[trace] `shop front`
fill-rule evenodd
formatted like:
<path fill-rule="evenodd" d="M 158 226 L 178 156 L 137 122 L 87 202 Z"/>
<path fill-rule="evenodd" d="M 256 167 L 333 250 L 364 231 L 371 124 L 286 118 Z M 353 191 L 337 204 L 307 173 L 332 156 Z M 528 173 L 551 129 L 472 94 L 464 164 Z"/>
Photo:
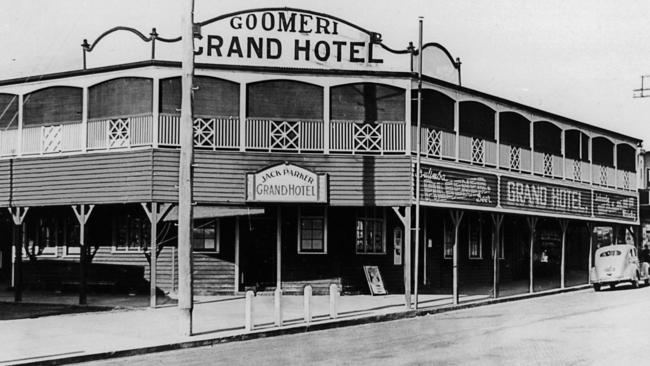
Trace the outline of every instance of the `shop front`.
<path fill-rule="evenodd" d="M 423 210 L 423 229 L 424 255 L 420 260 L 424 275 L 422 282 L 423 290 L 439 293 L 454 293 L 454 277 L 460 296 L 471 294 L 498 296 L 547 290 L 585 284 L 589 282 L 590 254 L 596 249 L 592 234 L 595 226 L 632 227 L 638 223 L 637 197 L 572 185 L 551 184 L 531 175 L 491 174 L 484 169 L 465 170 L 442 163 L 432 164 L 422 163 L 420 175 L 420 197 Z"/>

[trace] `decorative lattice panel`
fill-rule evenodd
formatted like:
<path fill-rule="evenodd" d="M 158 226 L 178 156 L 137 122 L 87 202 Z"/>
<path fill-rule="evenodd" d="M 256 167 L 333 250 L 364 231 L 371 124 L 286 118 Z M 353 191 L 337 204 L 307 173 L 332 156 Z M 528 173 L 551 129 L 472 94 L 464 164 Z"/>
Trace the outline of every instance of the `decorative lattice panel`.
<path fill-rule="evenodd" d="M 576 160 L 574 160 L 573 163 L 573 176 L 574 180 L 579 181 L 582 179 L 582 165 L 580 161 Z"/>
<path fill-rule="evenodd" d="M 426 142 L 427 143 L 426 148 L 427 155 L 437 157 L 441 157 L 442 145 L 442 135 L 441 131 L 437 131 L 432 129 L 427 129 Z"/>
<path fill-rule="evenodd" d="M 295 150 L 299 149 L 299 138 L 300 140 L 299 122 L 295 122 L 281 121 L 283 122 L 271 121 L 271 149 L 291 150 Z"/>
<path fill-rule="evenodd" d="M 480 164 L 484 164 L 485 162 L 485 140 L 477 138 L 472 138 L 472 162 L 475 163 Z"/>
<path fill-rule="evenodd" d="M 606 186 L 607 184 L 608 179 L 607 168 L 604 166 L 600 166 L 600 172 L 599 176 L 600 180 L 600 185 Z"/>
<path fill-rule="evenodd" d="M 520 147 L 510 146 L 510 155 L 509 153 L 510 159 L 509 158 L 510 165 L 510 169 L 515 170 L 521 170 L 521 149 Z"/>
<path fill-rule="evenodd" d="M 546 176 L 552 176 L 553 174 L 553 159 L 552 155 L 548 153 L 544 153 L 543 158 L 543 174 Z"/>
<path fill-rule="evenodd" d="M 43 153 L 47 153 L 60 152 L 62 149 L 62 125 L 54 125 L 52 126 L 44 126 L 42 129 L 42 149 Z"/>
<path fill-rule="evenodd" d="M 206 120 L 199 118 L 195 119 L 193 124 L 194 130 L 194 142 L 195 146 L 200 147 L 214 147 L 215 135 L 215 120 L 213 119 Z"/>
<path fill-rule="evenodd" d="M 630 188 L 630 173 L 627 171 L 623 171 L 623 189 L 629 190 Z"/>
<path fill-rule="evenodd" d="M 129 147 L 129 119 L 116 119 L 114 120 L 108 120 L 108 147 L 110 148 Z"/>
<path fill-rule="evenodd" d="M 359 151 L 381 151 L 381 139 L 382 141 L 381 125 L 363 124 L 354 124 L 354 150 Z"/>

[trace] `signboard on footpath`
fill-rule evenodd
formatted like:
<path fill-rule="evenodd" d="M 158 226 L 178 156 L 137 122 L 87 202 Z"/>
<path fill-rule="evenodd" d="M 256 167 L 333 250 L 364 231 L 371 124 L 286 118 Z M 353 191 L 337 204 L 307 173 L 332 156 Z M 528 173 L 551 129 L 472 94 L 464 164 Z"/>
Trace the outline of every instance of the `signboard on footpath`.
<path fill-rule="evenodd" d="M 420 196 L 422 201 L 427 202 L 439 202 L 483 206 L 492 207 L 496 207 L 498 202 L 497 193 L 497 175 L 472 173 L 459 170 L 422 165 L 420 176 L 421 181 L 420 188 Z"/>
<path fill-rule="evenodd" d="M 327 175 L 323 174 L 319 175 L 301 167 L 287 163 L 280 164 L 268 167 L 256 173 L 251 173 L 247 174 L 247 202 L 269 202 L 316 203 L 327 203 Z"/>
<path fill-rule="evenodd" d="M 423 204 L 431 203 L 443 206 L 445 204 L 493 209 L 496 213 L 501 209 L 529 214 L 541 213 L 584 218 L 604 219 L 634 222 L 638 221 L 638 197 L 588 189 L 505 176 L 472 172 L 423 164 L 420 173 L 420 199 Z"/>
<path fill-rule="evenodd" d="M 503 208 L 517 208 L 532 211 L 573 215 L 579 216 L 590 217 L 592 213 L 591 200 L 591 191 L 586 189 L 574 188 L 546 183 L 543 183 L 501 176 L 501 182 L 500 203 Z"/>

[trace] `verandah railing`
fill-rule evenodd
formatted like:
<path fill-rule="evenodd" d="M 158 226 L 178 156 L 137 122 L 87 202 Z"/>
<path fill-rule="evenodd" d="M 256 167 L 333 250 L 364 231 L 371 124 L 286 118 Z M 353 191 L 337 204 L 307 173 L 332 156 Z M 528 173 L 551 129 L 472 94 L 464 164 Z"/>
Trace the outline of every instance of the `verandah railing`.
<path fill-rule="evenodd" d="M 323 120 L 301 120 L 247 119 L 242 126 L 238 117 L 198 116 L 194 118 L 194 141 L 197 148 L 279 152 L 367 153 L 376 154 L 407 152 L 407 125 L 401 121 L 389 121 L 373 122 L 333 120 L 329 122 L 329 131 Z M 175 114 L 160 114 L 156 125 L 153 114 L 137 115 L 90 119 L 85 126 L 80 122 L 64 122 L 0 130 L 0 157 L 41 155 L 71 152 L 125 149 L 141 146 L 179 146 L 180 117 Z M 423 157 L 460 161 L 465 163 L 539 175 L 551 178 L 568 180 L 627 190 L 635 190 L 637 173 L 536 151 L 526 148 L 475 137 L 458 135 L 454 132 L 423 126 L 420 144 Z M 417 133 L 416 126 L 410 126 L 411 149 L 415 152 Z"/>

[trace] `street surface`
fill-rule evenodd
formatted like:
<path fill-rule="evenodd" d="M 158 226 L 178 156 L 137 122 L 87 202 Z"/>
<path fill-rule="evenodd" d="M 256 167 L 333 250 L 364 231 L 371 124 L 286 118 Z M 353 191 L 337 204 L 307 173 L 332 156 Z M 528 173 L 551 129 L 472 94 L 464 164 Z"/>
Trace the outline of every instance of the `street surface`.
<path fill-rule="evenodd" d="M 614 290 L 607 290 L 597 293 L 587 290 L 481 307 L 410 319 L 233 343 L 95 362 L 89 365 L 319 365 L 400 365 L 423 364 L 466 365 L 639 365 L 650 364 L 650 287 L 635 289 L 622 285 Z"/>

